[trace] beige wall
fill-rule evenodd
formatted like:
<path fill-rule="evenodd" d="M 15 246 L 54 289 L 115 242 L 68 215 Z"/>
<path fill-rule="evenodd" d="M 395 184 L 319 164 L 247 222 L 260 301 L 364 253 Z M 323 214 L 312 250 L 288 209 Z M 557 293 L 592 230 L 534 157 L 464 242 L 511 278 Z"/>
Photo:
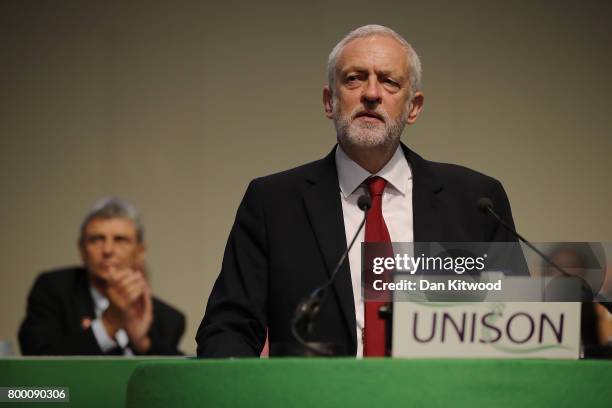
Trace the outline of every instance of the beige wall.
<path fill-rule="evenodd" d="M 606 1 L 433 1 L 411 2 L 364 1 L 242 2 L 135 2 L 6 1 L 0 7 L 0 339 L 14 340 L 24 310 L 26 294 L 36 274 L 45 269 L 78 262 L 75 243 L 80 218 L 98 197 L 111 194 L 126 197 L 140 208 L 146 225 L 154 292 L 188 313 L 188 330 L 181 346 L 188 352 L 195 352 L 194 337 L 210 290 L 219 269 L 223 248 L 238 204 L 250 179 L 322 157 L 331 149 L 335 138 L 331 123 L 322 115 L 321 96 L 327 53 L 346 31 L 369 22 L 389 25 L 413 43 L 423 60 L 426 103 L 420 122 L 406 130 L 403 140 L 426 158 L 466 165 L 500 179 L 508 191 L 518 228 L 531 240 L 612 240 L 607 208 L 612 202 L 612 130 L 610 100 L 612 88 L 611 3 Z"/>

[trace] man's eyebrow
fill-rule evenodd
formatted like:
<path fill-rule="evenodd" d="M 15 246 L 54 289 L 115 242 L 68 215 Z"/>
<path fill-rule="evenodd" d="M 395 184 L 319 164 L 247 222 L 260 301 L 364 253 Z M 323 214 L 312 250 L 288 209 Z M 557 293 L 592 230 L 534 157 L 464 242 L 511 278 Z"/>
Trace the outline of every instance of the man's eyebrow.
<path fill-rule="evenodd" d="M 104 234 L 97 233 L 93 233 L 91 234 L 86 234 L 84 237 L 85 240 L 90 240 L 99 239 L 104 237 Z"/>
<path fill-rule="evenodd" d="M 354 65 L 346 68 L 340 70 L 340 71 L 342 74 L 346 74 L 350 72 L 363 72 L 367 71 L 367 68 Z"/>
<path fill-rule="evenodd" d="M 391 77 L 399 81 L 404 81 L 407 77 L 406 75 L 399 73 L 395 74 L 392 70 L 386 69 L 380 69 L 375 71 L 377 75 L 379 75 Z M 345 75 L 351 72 L 355 72 L 360 73 L 366 72 L 370 69 L 356 65 L 353 65 L 346 68 L 340 70 L 341 75 Z"/>

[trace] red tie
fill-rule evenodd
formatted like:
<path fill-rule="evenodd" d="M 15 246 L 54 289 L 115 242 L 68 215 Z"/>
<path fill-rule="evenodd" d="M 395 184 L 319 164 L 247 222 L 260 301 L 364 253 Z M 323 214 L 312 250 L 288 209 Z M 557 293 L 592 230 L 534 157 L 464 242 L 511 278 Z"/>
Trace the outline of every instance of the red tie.
<path fill-rule="evenodd" d="M 365 242 L 391 242 L 389 233 L 382 214 L 382 195 L 387 183 L 385 179 L 378 177 L 371 177 L 364 182 L 368 186 L 371 197 L 371 208 L 368 212 L 366 221 L 365 232 Z M 365 300 L 365 307 L 364 349 L 364 356 L 385 356 L 385 321 L 379 317 L 379 309 L 385 302 Z"/>

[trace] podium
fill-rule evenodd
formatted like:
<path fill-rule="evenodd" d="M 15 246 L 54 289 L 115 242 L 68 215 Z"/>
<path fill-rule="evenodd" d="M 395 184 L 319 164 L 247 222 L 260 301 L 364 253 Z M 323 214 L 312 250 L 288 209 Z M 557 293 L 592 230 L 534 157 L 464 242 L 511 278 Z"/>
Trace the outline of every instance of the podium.
<path fill-rule="evenodd" d="M 612 400 L 612 389 L 609 385 L 612 368 L 611 361 L 504 360 L 424 360 L 335 358 L 329 359 L 309 359 L 279 358 L 266 360 L 251 359 L 166 362 L 145 363 L 137 367 L 129 381 L 126 399 L 126 407 L 280 407 L 449 407 L 474 407 L 493 406 L 497 408 L 510 407 L 577 407 L 588 401 L 588 407 L 609 407 Z"/>
<path fill-rule="evenodd" d="M 215 360 L 135 358 L 13 358 L 0 360 L 0 386 L 62 386 L 70 388 L 70 403 L 49 403 L 44 406 L 107 407 L 290 407 L 369 407 L 378 406 L 477 407 L 489 405 L 497 408 L 522 406 L 535 407 L 549 406 L 574 407 L 586 404 L 590 407 L 609 407 L 612 400 L 612 388 L 609 384 L 612 373 L 612 360 L 469 360 L 443 359 L 427 360 L 330 358 L 298 359 L 294 358 Z M 18 403 L 18 407 L 43 406 L 39 403 Z"/>

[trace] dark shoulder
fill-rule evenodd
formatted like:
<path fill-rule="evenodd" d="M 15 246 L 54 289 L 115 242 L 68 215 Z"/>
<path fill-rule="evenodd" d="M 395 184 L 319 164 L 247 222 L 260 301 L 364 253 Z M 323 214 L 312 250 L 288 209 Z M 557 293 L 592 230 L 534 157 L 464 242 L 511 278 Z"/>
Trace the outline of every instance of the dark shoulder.
<path fill-rule="evenodd" d="M 444 185 L 459 185 L 468 186 L 472 185 L 476 186 L 489 185 L 491 186 L 500 184 L 498 180 L 492 177 L 475 170 L 459 165 L 455 164 L 427 161 L 428 164 L 434 173 Z"/>
<path fill-rule="evenodd" d="M 329 162 L 334 158 L 327 155 L 327 157 L 298 166 L 287 170 L 260 177 L 256 178 L 251 182 L 251 186 L 258 189 L 277 189 L 290 188 L 309 180 L 315 180 L 327 171 L 335 170 L 334 162 Z"/>
<path fill-rule="evenodd" d="M 51 293 L 64 294 L 74 293 L 74 288 L 86 280 L 86 270 L 81 267 L 68 267 L 66 268 L 56 269 L 43 272 L 38 275 L 33 285 L 33 289 L 44 290 Z"/>
<path fill-rule="evenodd" d="M 185 318 L 184 314 L 174 307 L 163 301 L 157 297 L 153 295 L 153 303 L 154 313 L 156 317 L 162 317 L 176 322 L 180 324 L 184 324 Z"/>

